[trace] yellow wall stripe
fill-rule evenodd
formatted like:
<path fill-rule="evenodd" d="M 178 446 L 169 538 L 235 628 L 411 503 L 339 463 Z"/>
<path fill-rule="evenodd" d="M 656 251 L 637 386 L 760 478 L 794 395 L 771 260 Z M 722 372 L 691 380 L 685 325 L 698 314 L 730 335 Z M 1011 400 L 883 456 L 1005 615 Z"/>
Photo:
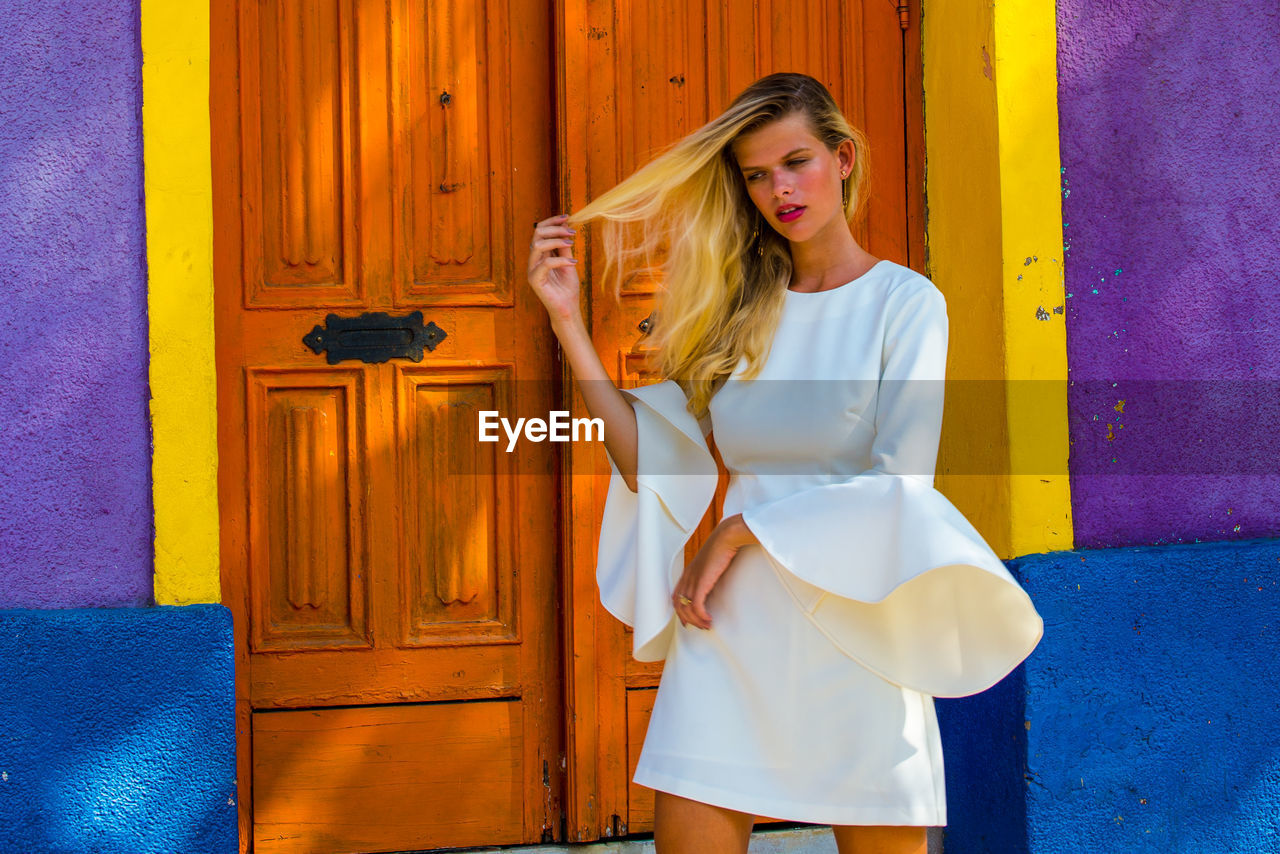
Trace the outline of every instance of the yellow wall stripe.
<path fill-rule="evenodd" d="M 922 41 L 924 49 L 928 273 L 948 297 L 952 321 L 949 378 L 985 382 L 957 383 L 950 389 L 944 445 L 940 455 L 938 485 L 979 528 L 1002 557 L 1072 548 L 1073 537 L 1067 461 L 1066 354 L 1056 87 L 1056 28 L 1054 3 L 1024 0 L 999 5 L 970 1 L 924 3 Z"/>
<path fill-rule="evenodd" d="M 142 83 L 149 310 L 153 496 L 155 519 L 155 603 L 177 605 L 220 601 L 212 249 L 213 245 L 209 94 L 209 5 L 141 0 Z"/>
<path fill-rule="evenodd" d="M 1016 0 L 994 5 L 996 96 L 999 121 L 1006 373 L 1010 381 L 1009 420 L 1013 554 L 1017 555 L 1073 548 L 1070 491 L 1066 470 L 1069 442 L 1066 392 L 1067 370 L 1064 273 L 1056 62 L 1056 4 L 1042 0 Z M 1045 464 L 1053 464 L 1056 474 L 1035 474 Z"/>

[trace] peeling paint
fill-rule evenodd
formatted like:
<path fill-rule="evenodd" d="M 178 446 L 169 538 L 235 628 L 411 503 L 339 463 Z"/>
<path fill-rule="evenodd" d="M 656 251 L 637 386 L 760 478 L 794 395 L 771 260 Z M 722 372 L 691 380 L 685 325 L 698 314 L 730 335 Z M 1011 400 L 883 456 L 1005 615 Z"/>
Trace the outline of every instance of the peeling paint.
<path fill-rule="evenodd" d="M 986 45 L 982 45 L 983 74 L 988 80 L 993 80 L 993 75 L 991 61 Z"/>

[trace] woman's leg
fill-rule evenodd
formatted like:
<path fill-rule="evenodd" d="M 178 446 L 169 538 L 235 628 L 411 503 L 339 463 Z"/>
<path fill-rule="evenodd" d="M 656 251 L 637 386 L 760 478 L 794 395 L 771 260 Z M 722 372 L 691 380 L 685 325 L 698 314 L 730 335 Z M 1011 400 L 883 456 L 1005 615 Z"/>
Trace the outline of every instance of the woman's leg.
<path fill-rule="evenodd" d="M 656 854 L 746 854 L 755 816 L 677 796 L 666 792 L 655 790 L 654 834 Z"/>
<path fill-rule="evenodd" d="M 927 831 L 926 827 L 908 826 L 832 826 L 839 854 L 927 854 Z"/>

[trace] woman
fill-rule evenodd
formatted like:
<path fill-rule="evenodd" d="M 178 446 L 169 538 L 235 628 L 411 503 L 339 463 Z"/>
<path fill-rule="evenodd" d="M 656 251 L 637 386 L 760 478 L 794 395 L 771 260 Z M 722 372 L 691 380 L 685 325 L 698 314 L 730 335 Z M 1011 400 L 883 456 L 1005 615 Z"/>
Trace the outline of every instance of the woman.
<path fill-rule="evenodd" d="M 602 527 L 597 575 L 605 608 L 634 628 L 635 658 L 666 661 L 634 781 L 655 790 L 655 840 L 660 854 L 744 851 L 756 815 L 832 825 L 841 853 L 925 854 L 926 827 L 946 824 L 942 760 L 933 696 L 962 696 L 992 686 L 1031 652 L 1044 628 L 1029 599 L 969 522 L 932 485 L 942 413 L 947 333 L 946 300 L 927 278 L 860 248 L 848 227 L 865 200 L 867 144 L 819 82 L 805 74 L 772 74 L 751 85 L 717 118 L 680 141 L 574 216 L 555 216 L 536 224 L 529 262 L 529 283 L 542 301 L 592 416 L 603 418 L 612 474 Z M 580 315 L 573 224 L 605 218 L 607 269 L 638 259 L 650 264 L 662 244 L 663 293 L 653 330 L 663 382 L 621 393 L 606 374 Z M 721 521 L 692 561 L 683 567 L 683 547 L 715 492 L 715 466 L 704 438 L 711 432 L 732 476 Z M 618 223 L 640 224 L 638 247 L 624 246 Z"/>

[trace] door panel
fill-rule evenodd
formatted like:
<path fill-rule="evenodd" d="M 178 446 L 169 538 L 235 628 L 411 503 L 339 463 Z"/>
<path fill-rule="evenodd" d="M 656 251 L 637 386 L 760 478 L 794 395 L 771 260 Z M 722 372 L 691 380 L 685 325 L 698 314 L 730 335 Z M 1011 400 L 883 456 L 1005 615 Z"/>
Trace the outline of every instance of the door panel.
<path fill-rule="evenodd" d="M 518 108 L 510 97 L 508 53 L 513 49 L 507 4 L 496 0 L 401 0 L 399 6 L 407 25 L 396 29 L 402 37 L 404 61 L 394 64 L 393 79 L 397 94 L 395 120 L 399 198 L 395 210 L 397 241 L 396 303 L 400 305 L 463 304 L 511 304 L 512 279 L 497 273 L 496 266 L 507 266 L 512 242 L 506 220 L 492 214 L 505 208 L 511 196 L 511 145 L 519 138 L 507 132 L 512 127 L 510 110 Z M 525 82 L 548 81 L 545 68 Z M 538 118 L 545 128 L 548 116 Z"/>
<path fill-rule="evenodd" d="M 511 412 L 512 380 L 509 365 L 483 369 L 444 367 L 438 368 L 399 368 L 398 443 L 402 451 L 402 504 L 420 511 L 407 516 L 403 542 L 407 553 L 402 575 L 403 588 L 400 645 L 407 647 L 449 642 L 488 643 L 518 640 L 512 570 L 516 565 L 514 519 L 512 515 L 518 485 L 510 456 L 496 445 L 475 441 L 480 411 Z"/>
<path fill-rule="evenodd" d="M 259 607 L 254 609 L 251 640 L 253 649 L 264 652 L 332 648 L 369 648 L 366 535 L 362 498 L 369 491 L 360 416 L 367 400 L 361 371 L 336 368 L 306 370 L 250 370 L 247 374 L 250 561 L 256 568 L 251 595 Z"/>
<path fill-rule="evenodd" d="M 560 834 L 564 697 L 558 613 L 558 478 L 553 445 L 524 443 L 517 456 L 478 440 L 478 411 L 534 416 L 558 409 L 554 341 L 541 306 L 524 283 L 527 224 L 553 208 L 550 11 L 536 0 L 435 3 L 411 0 L 220 0 L 213 12 L 219 471 L 224 597 L 236 620 L 242 845 L 265 851 L 381 851 L 544 841 Z M 341 333 L 357 343 L 400 335 L 387 322 L 417 310 L 444 333 L 420 354 L 339 360 L 304 343 L 317 329 L 328 342 L 339 336 L 329 315 L 365 319 L 372 330 Z M 518 79 L 524 98 L 505 98 Z"/>
<path fill-rule="evenodd" d="M 294 301 L 334 305 L 355 304 L 361 301 L 358 236 L 353 191 L 356 185 L 358 118 L 351 106 L 359 78 L 352 24 L 355 0 L 268 0 L 241 6 L 243 123 L 246 140 L 254 141 L 244 162 L 245 291 L 248 306 L 287 305 Z"/>
<path fill-rule="evenodd" d="M 524 785 L 519 773 L 522 760 L 523 706 L 515 701 L 479 703 L 383 706 L 269 713 L 254 715 L 255 853 L 286 852 L 420 850 L 424 839 L 454 839 L 457 845 L 476 846 L 519 842 Z"/>

